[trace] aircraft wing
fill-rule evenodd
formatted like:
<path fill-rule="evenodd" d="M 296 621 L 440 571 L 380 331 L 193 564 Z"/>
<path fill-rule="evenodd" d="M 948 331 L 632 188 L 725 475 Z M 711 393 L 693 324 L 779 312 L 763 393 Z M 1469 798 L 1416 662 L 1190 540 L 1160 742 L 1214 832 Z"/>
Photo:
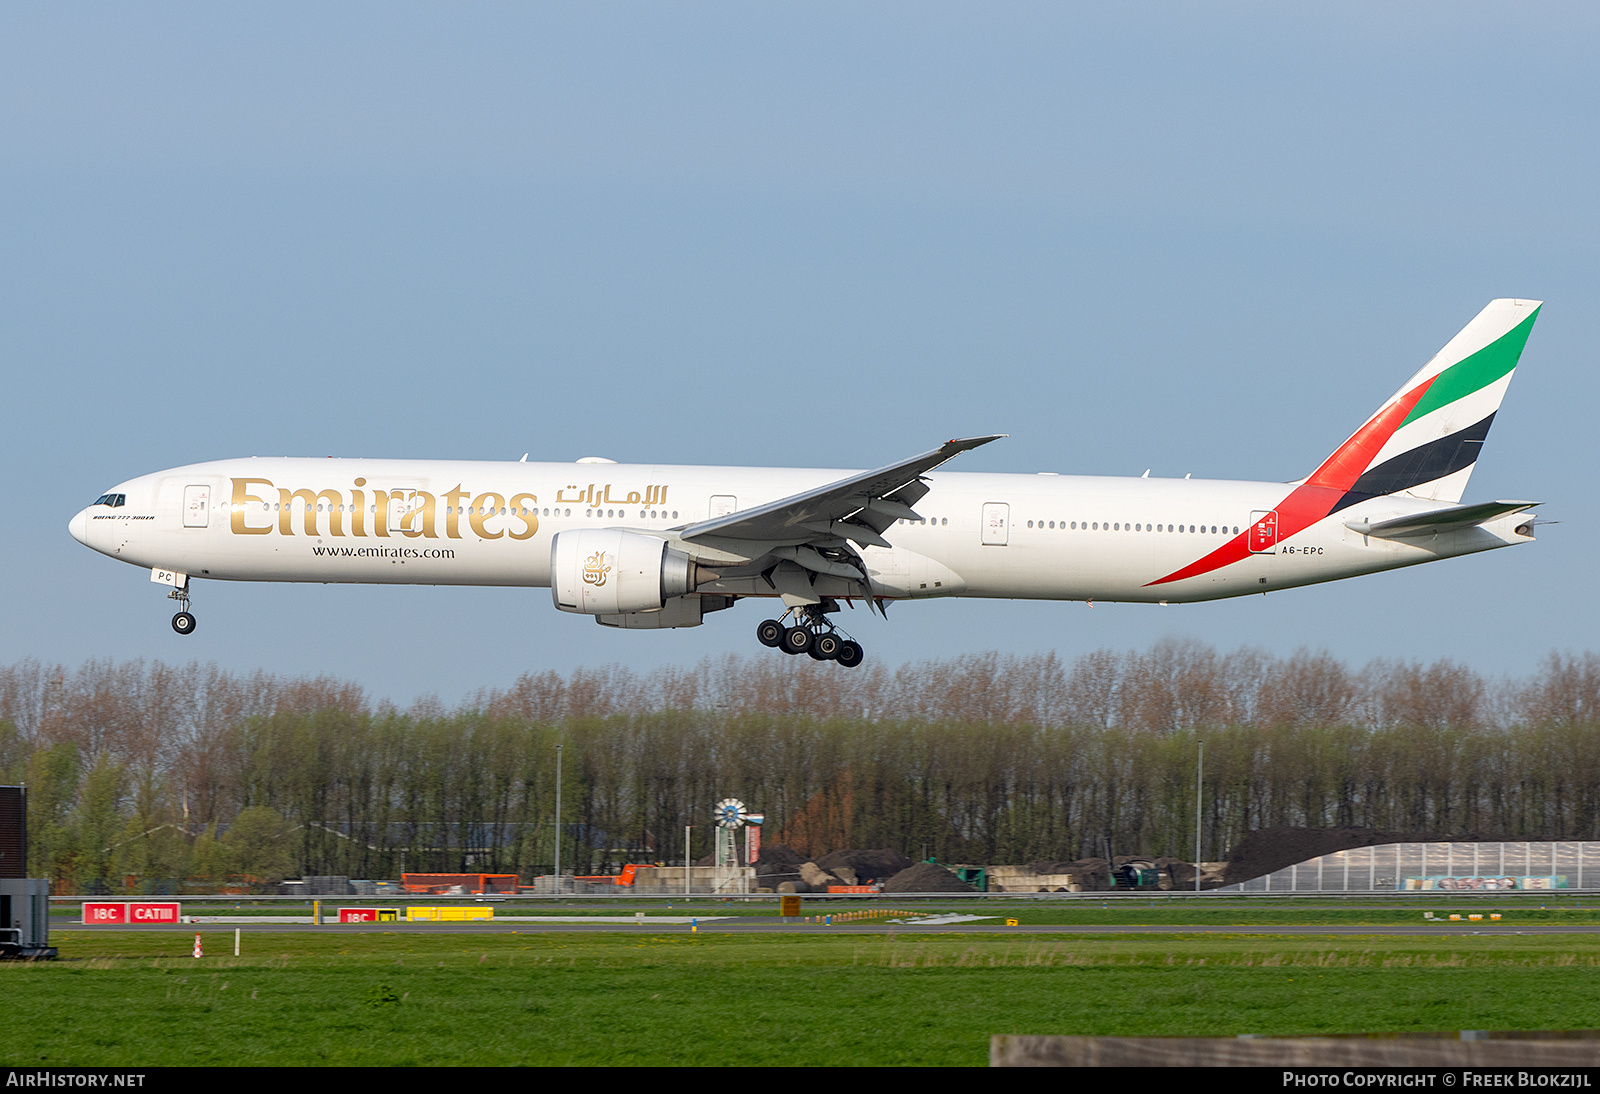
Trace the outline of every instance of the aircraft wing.
<path fill-rule="evenodd" d="M 718 541 L 795 545 L 829 545 L 845 539 L 864 545 L 889 546 L 882 534 L 898 519 L 920 519 L 912 508 L 929 490 L 921 476 L 957 455 L 1006 435 L 992 435 L 951 440 L 934 450 L 789 497 L 691 525 L 679 534 L 684 541 L 715 546 Z"/>

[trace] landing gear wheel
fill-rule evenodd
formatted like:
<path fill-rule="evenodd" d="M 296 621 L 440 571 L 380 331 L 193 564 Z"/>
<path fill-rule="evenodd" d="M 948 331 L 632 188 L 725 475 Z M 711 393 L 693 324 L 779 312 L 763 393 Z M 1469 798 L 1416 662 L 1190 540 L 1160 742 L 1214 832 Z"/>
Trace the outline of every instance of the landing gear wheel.
<path fill-rule="evenodd" d="M 194 632 L 196 624 L 195 616 L 186 611 L 180 611 L 173 616 L 171 623 L 173 630 L 180 635 L 188 635 Z"/>
<path fill-rule="evenodd" d="M 783 625 L 777 620 L 768 619 L 759 624 L 756 633 L 758 639 L 765 647 L 776 648 L 782 644 L 784 633 Z"/>
<path fill-rule="evenodd" d="M 852 640 L 846 640 L 840 644 L 839 650 L 835 659 L 841 665 L 848 668 L 852 668 L 861 664 L 864 659 L 864 653 L 861 646 Z"/>
<path fill-rule="evenodd" d="M 823 633 L 816 636 L 812 645 L 811 654 L 816 660 L 831 660 L 838 657 L 843 644 L 842 640 L 834 633 Z"/>
<path fill-rule="evenodd" d="M 780 648 L 785 652 L 791 654 L 798 654 L 808 651 L 813 643 L 813 634 L 808 628 L 797 626 L 788 629 L 784 632 Z"/>

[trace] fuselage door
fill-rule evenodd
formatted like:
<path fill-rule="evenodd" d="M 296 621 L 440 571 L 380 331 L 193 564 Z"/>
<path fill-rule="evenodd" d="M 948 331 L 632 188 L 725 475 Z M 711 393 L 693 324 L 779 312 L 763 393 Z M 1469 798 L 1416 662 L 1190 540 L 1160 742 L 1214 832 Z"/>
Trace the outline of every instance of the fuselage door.
<path fill-rule="evenodd" d="M 408 530 L 415 532 L 421 529 L 420 513 L 423 507 L 418 491 L 412 488 L 399 488 L 390 490 L 387 519 L 387 529 L 391 535 L 398 536 L 403 534 Z M 462 522 L 461 527 L 467 527 L 466 523 Z"/>
<path fill-rule="evenodd" d="M 207 485 L 189 485 L 184 488 L 183 503 L 183 527 L 198 528 L 209 527 L 209 498 L 211 487 Z"/>
<path fill-rule="evenodd" d="M 1278 539 L 1278 519 L 1276 511 L 1252 511 L 1251 516 L 1251 524 L 1248 535 L 1249 549 L 1251 553 L 1266 554 L 1274 553 Z"/>
<path fill-rule="evenodd" d="M 984 503 L 982 507 L 982 545 L 1008 545 L 1009 507 L 1008 503 Z"/>
<path fill-rule="evenodd" d="M 408 491 L 400 490 L 390 490 L 388 498 L 388 506 L 385 518 L 386 528 L 393 534 L 398 534 L 410 510 L 406 495 Z"/>
<path fill-rule="evenodd" d="M 723 495 L 711 496 L 710 503 L 710 509 L 708 519 L 712 519 L 731 514 L 737 511 L 737 501 L 735 496 Z"/>

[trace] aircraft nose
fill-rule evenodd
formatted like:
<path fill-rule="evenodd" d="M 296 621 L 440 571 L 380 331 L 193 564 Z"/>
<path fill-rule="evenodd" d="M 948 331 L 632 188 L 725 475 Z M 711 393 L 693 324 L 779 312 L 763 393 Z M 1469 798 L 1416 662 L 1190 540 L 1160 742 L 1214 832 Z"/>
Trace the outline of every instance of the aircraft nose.
<path fill-rule="evenodd" d="M 69 531 L 73 538 L 81 544 L 88 546 L 88 510 L 84 509 L 74 516 L 69 523 Z"/>

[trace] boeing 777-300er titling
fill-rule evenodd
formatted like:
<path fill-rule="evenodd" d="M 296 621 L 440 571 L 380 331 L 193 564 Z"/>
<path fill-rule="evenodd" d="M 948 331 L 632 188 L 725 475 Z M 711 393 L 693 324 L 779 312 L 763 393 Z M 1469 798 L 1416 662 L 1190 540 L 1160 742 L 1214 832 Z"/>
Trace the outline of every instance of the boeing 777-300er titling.
<path fill-rule="evenodd" d="M 832 620 L 842 604 L 859 601 L 881 613 L 890 601 L 966 597 L 1177 603 L 1216 599 L 1324 582 L 1532 541 L 1532 501 L 1460 502 L 1539 309 L 1538 300 L 1494 300 L 1308 476 L 1289 483 L 1210 480 L 933 472 L 958 454 L 998 438 L 972 436 L 873 471 L 644 465 L 589 458 L 570 463 L 254 458 L 198 464 L 135 478 L 110 489 L 70 521 L 72 537 L 97 551 L 144 568 L 179 602 L 173 629 L 193 633 L 189 602 L 194 579 L 550 587 L 556 607 L 620 629 L 688 628 L 743 598 L 771 598 L 784 608 L 756 628 L 760 642 L 787 652 L 857 666 L 863 651 Z"/>

